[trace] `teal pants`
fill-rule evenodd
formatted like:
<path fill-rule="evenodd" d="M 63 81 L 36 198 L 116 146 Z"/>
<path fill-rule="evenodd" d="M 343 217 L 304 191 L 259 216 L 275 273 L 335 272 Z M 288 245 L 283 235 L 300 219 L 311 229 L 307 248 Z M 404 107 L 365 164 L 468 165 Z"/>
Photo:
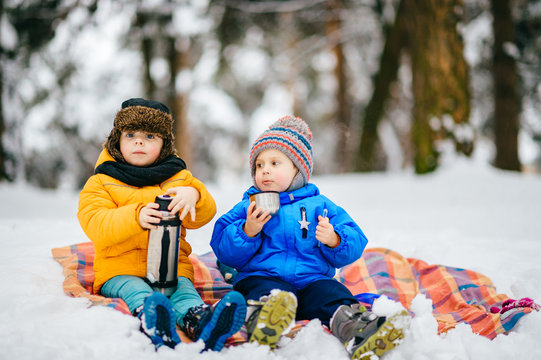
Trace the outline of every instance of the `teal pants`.
<path fill-rule="evenodd" d="M 120 298 L 125 301 L 132 313 L 140 306 L 143 305 L 145 298 L 155 291 L 141 278 L 129 275 L 120 275 L 112 278 L 105 283 L 101 289 L 101 294 L 110 298 Z M 178 277 L 178 286 L 175 292 L 169 298 L 175 313 L 176 322 L 179 326 L 183 326 L 183 318 L 191 307 L 201 305 L 204 303 L 195 288 L 192 282 L 186 277 Z"/>

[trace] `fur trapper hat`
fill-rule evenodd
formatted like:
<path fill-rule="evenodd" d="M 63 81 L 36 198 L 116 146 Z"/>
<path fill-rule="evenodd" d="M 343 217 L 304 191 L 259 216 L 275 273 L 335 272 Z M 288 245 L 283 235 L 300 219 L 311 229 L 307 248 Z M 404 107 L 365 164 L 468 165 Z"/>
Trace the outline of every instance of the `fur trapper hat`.
<path fill-rule="evenodd" d="M 255 183 L 256 161 L 258 155 L 263 151 L 269 149 L 276 149 L 284 153 L 293 163 L 299 171 L 293 180 L 288 190 L 291 191 L 300 188 L 308 183 L 311 175 L 313 166 L 312 157 L 312 134 L 307 124 L 300 117 L 285 116 L 274 123 L 264 132 L 258 137 L 252 146 L 249 160 L 251 175 Z"/>
<path fill-rule="evenodd" d="M 173 119 L 167 106 L 160 102 L 138 98 L 132 98 L 122 102 L 122 108 L 116 115 L 113 128 L 104 145 L 104 147 L 117 162 L 126 163 L 120 150 L 120 138 L 123 131 L 135 131 L 139 130 L 158 135 L 163 139 L 163 146 L 155 164 L 159 163 L 169 156 L 175 153 L 173 129 Z"/>

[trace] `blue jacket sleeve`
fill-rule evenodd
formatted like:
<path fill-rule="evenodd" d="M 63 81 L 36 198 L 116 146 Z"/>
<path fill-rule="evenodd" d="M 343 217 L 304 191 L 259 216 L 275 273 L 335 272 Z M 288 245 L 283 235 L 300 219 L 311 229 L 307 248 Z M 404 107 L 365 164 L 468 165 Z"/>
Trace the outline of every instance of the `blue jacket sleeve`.
<path fill-rule="evenodd" d="M 333 226 L 335 231 L 340 237 L 340 243 L 336 248 L 332 248 L 322 245 L 321 250 L 322 254 L 331 265 L 336 268 L 340 268 L 352 263 L 360 258 L 367 243 L 367 238 L 360 228 L 344 209 L 335 205 L 328 199 L 327 204 L 333 204 L 329 208 L 329 221 Z"/>
<path fill-rule="evenodd" d="M 244 233 L 243 228 L 246 221 L 246 211 L 250 201 L 242 201 L 236 205 L 233 209 L 219 218 L 215 224 L 210 244 L 219 261 L 229 266 L 240 269 L 251 259 L 258 250 L 261 244 L 262 240 L 260 233 L 254 237 L 249 237 Z"/>

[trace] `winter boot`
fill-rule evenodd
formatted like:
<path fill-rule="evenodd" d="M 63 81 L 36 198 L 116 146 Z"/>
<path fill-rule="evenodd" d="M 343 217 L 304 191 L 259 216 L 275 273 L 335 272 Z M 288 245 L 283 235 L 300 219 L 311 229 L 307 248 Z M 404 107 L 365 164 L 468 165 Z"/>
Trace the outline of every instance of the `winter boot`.
<path fill-rule="evenodd" d="M 281 335 L 287 332 L 294 322 L 296 314 L 297 304 L 297 298 L 293 293 L 285 291 L 273 290 L 269 296 L 261 299 L 260 301 L 248 300 L 249 309 L 251 312 L 246 323 L 250 342 L 257 342 L 262 345 L 267 345 L 272 349 L 276 348 L 278 342 Z"/>
<path fill-rule="evenodd" d="M 173 348 L 182 341 L 176 331 L 176 324 L 172 306 L 168 298 L 159 292 L 155 292 L 145 299 L 144 304 L 135 311 L 135 315 L 140 319 L 141 323 L 140 330 L 149 337 L 157 349 L 163 345 Z"/>
<path fill-rule="evenodd" d="M 223 299 L 212 307 L 208 305 L 203 305 L 192 307 L 183 318 L 183 325 L 181 328 L 189 338 L 195 341 L 202 339 L 205 344 L 204 350 L 209 350 L 219 351 L 224 347 L 226 340 L 238 331 L 243 325 L 246 314 L 246 303 L 244 297 L 239 293 L 235 291 L 231 291 L 224 296 Z"/>
<path fill-rule="evenodd" d="M 380 357 L 385 353 L 400 344 L 404 336 L 404 332 L 409 326 L 411 317 L 405 310 L 388 318 L 379 316 L 369 311 L 363 306 L 359 304 L 352 305 L 342 305 L 335 312 L 330 321 L 330 331 L 339 339 L 343 342 L 352 359 L 361 360 L 368 360 L 373 359 L 373 355 Z"/>

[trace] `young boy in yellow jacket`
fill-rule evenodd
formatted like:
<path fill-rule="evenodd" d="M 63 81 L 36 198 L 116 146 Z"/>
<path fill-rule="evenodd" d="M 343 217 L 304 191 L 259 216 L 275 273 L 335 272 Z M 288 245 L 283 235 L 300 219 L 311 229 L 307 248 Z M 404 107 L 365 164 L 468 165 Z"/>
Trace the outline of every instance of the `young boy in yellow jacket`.
<path fill-rule="evenodd" d="M 94 270 L 95 274 L 94 291 L 107 297 L 122 298 L 127 304 L 133 314 L 141 319 L 141 330 L 150 338 L 157 348 L 164 345 L 174 348 L 181 341 L 176 330 L 176 324 L 194 341 L 201 339 L 205 342 L 205 349 L 220 350 L 224 345 L 226 339 L 239 330 L 243 323 L 246 311 L 245 299 L 239 293 L 232 291 L 213 307 L 204 304 L 193 284 L 195 271 L 188 257 L 192 248 L 185 239 L 187 229 L 196 229 L 208 223 L 216 213 L 216 205 L 206 187 L 187 170 L 184 161 L 174 153 L 173 120 L 168 108 L 160 102 L 136 98 L 123 101 L 121 110 L 116 114 L 113 128 L 97 161 L 94 175 L 90 177 L 80 194 L 78 217 L 81 227 L 94 244 L 95 250 Z M 159 292 L 155 292 L 145 280 L 146 273 L 149 230 L 156 228 L 162 215 L 154 201 L 156 196 L 165 194 L 173 197 L 168 209 L 172 214 L 178 214 L 181 223 L 178 265 L 178 287 L 169 298 Z"/>

